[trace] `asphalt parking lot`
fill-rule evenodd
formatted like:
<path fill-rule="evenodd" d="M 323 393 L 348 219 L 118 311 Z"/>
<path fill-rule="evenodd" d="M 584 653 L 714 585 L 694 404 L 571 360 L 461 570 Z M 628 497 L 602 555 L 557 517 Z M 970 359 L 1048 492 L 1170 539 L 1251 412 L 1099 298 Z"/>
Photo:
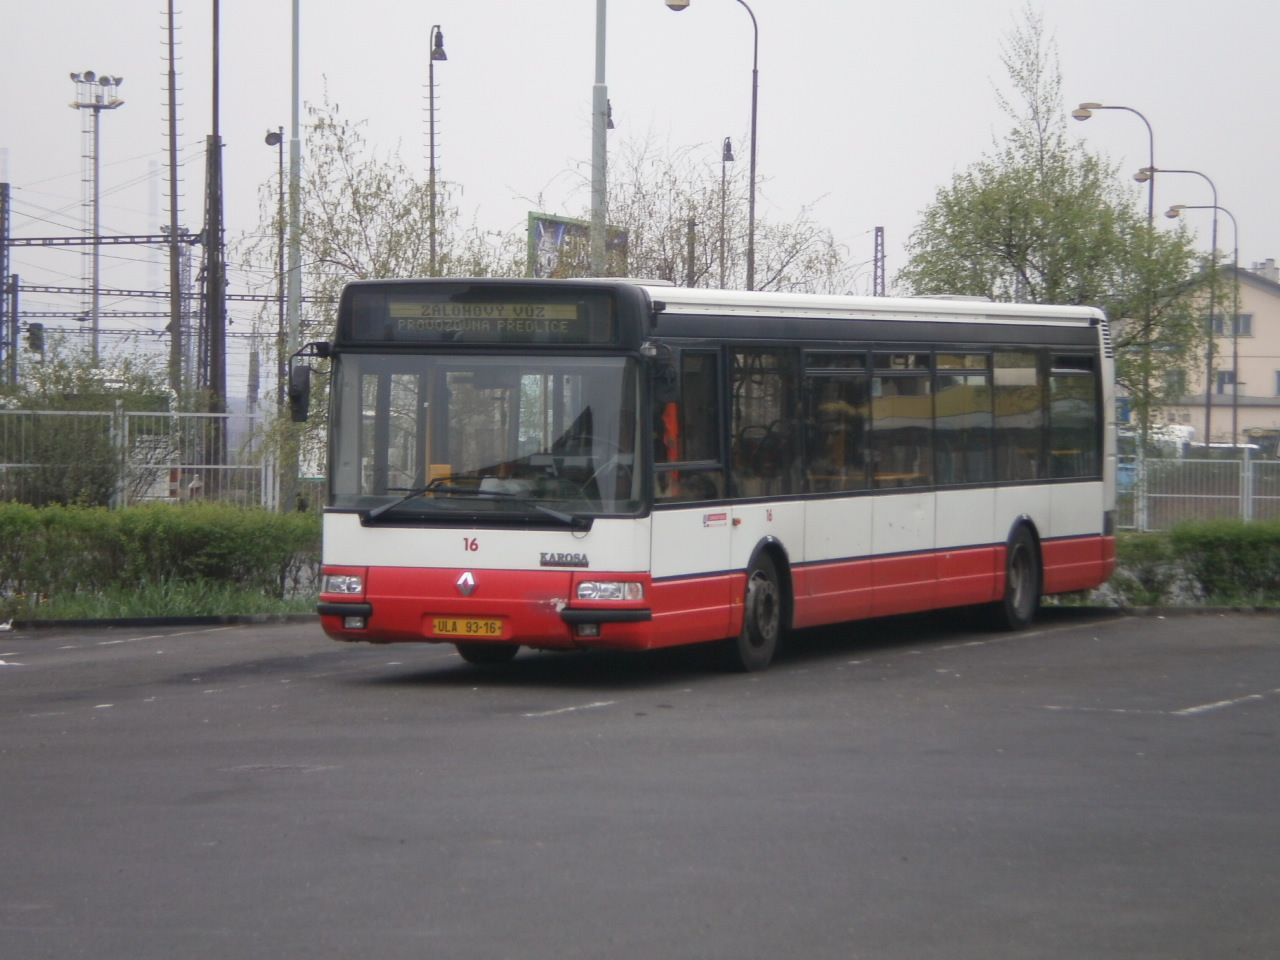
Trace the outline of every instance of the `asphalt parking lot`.
<path fill-rule="evenodd" d="M 1257 614 L 1131 618 L 1096 610 L 1050 610 L 1030 632 L 987 634 L 954 615 L 886 620 L 800 635 L 765 674 L 726 675 L 700 649 L 639 656 L 522 653 L 510 666 L 477 671 L 443 646 L 339 646 L 310 623 L 101 629 L 47 629 L 0 634 L 0 748 L 3 872 L 0 876 L 0 954 L 6 957 L 737 958 L 1187 958 L 1280 956 L 1280 743 L 1280 616 Z"/>

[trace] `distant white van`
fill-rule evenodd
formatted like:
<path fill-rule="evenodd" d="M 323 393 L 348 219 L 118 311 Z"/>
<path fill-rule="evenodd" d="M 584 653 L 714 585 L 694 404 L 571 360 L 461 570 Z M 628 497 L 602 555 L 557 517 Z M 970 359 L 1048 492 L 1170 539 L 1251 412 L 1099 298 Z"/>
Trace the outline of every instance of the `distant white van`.
<path fill-rule="evenodd" d="M 1258 444 L 1251 443 L 1237 444 L 1217 442 L 1206 444 L 1188 444 L 1185 454 L 1186 459 L 1200 459 L 1230 461 L 1256 460 L 1264 457 L 1262 449 Z"/>

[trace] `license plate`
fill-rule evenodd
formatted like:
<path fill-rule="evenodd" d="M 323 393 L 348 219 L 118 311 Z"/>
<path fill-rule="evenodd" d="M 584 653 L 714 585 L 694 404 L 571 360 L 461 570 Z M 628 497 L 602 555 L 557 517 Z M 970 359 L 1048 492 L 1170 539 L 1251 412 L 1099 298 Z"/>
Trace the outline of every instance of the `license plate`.
<path fill-rule="evenodd" d="M 497 638 L 502 636 L 502 621 L 498 619 L 482 619 L 437 617 L 432 620 L 432 634 L 441 637 L 483 638 Z"/>

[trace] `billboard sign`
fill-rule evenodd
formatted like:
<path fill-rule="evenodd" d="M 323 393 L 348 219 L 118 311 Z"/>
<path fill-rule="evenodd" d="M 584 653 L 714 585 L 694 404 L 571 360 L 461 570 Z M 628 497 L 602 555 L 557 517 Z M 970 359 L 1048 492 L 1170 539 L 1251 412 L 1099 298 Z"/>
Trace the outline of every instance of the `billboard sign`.
<path fill-rule="evenodd" d="M 531 211 L 528 215 L 528 250 L 527 275 L 536 278 L 566 278 L 590 276 L 590 225 L 587 221 Z M 605 272 L 606 276 L 621 277 L 627 276 L 627 233 L 620 228 L 608 227 L 606 234 L 606 253 Z"/>

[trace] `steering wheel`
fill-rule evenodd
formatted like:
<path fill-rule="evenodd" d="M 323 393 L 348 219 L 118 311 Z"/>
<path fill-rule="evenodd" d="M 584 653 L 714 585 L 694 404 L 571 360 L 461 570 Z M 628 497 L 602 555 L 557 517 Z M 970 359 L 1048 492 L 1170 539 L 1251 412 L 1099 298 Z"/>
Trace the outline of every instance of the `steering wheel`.
<path fill-rule="evenodd" d="M 781 472 L 784 458 L 785 440 L 781 432 L 782 420 L 777 420 L 767 426 L 761 425 L 748 425 L 738 432 L 735 444 L 741 454 L 745 455 L 752 466 L 756 475 L 762 477 L 775 477 Z"/>
<path fill-rule="evenodd" d="M 620 466 L 622 459 L 628 452 L 621 445 L 610 439 L 600 438 L 594 438 L 593 447 L 598 445 L 606 448 L 607 457 L 600 464 L 580 485 L 579 494 L 585 498 L 589 496 L 588 489 L 604 473 L 612 467 Z M 597 494 L 600 492 L 597 483 Z"/>

